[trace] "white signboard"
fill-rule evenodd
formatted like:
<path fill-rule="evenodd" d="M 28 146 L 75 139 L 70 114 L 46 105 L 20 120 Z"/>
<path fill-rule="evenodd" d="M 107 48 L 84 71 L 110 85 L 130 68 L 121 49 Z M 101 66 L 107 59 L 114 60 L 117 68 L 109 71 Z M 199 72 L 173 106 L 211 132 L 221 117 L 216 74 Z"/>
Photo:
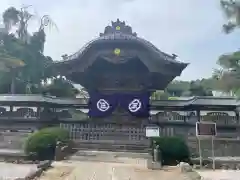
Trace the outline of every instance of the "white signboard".
<path fill-rule="evenodd" d="M 160 135 L 159 131 L 159 127 L 155 127 L 157 126 L 153 127 L 146 127 L 146 137 L 159 137 Z"/>

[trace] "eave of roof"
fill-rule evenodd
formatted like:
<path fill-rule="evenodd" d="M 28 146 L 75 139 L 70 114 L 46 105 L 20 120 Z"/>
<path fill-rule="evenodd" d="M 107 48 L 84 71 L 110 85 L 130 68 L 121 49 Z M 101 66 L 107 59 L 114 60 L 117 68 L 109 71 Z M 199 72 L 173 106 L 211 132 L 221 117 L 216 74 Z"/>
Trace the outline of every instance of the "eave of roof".
<path fill-rule="evenodd" d="M 231 107 L 238 107 L 239 103 L 238 99 L 234 98 L 211 97 L 193 97 L 193 98 L 185 100 L 151 100 L 150 102 L 151 106 L 162 107 L 186 107 L 186 108 L 191 106 L 193 107 L 206 106 Z M 14 104 L 15 102 L 18 103 L 43 103 L 59 106 L 87 106 L 87 102 L 88 100 L 84 98 L 77 98 L 73 99 L 67 98 L 58 98 L 49 96 L 35 95 L 25 95 L 21 94 L 11 95 L 7 94 L 5 95 L 0 95 L 0 104 L 6 103 L 10 103 Z"/>

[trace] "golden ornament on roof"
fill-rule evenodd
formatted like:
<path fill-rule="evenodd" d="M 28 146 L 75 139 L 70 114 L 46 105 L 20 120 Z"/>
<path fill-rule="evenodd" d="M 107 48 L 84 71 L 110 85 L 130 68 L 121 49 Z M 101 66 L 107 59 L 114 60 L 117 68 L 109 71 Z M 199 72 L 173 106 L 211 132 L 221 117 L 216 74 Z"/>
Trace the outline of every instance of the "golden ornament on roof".
<path fill-rule="evenodd" d="M 120 26 L 116 26 L 116 30 L 120 31 L 119 30 L 122 28 Z"/>
<path fill-rule="evenodd" d="M 119 56 L 121 52 L 122 51 L 118 48 L 115 48 L 114 53 L 115 55 Z"/>

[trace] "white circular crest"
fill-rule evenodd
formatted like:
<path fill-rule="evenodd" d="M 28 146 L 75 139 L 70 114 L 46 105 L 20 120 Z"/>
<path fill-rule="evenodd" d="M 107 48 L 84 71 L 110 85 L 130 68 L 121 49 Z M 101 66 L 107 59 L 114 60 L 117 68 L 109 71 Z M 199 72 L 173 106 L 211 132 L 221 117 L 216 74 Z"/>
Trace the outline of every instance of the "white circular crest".
<path fill-rule="evenodd" d="M 104 112 L 108 110 L 110 107 L 109 103 L 105 100 L 103 99 L 99 99 L 97 103 L 97 107 L 100 111 Z"/>
<path fill-rule="evenodd" d="M 136 99 L 132 100 L 129 104 L 128 109 L 129 107 L 129 111 L 133 112 L 137 112 L 140 108 L 141 109 L 142 104 L 140 100 L 139 99 Z"/>

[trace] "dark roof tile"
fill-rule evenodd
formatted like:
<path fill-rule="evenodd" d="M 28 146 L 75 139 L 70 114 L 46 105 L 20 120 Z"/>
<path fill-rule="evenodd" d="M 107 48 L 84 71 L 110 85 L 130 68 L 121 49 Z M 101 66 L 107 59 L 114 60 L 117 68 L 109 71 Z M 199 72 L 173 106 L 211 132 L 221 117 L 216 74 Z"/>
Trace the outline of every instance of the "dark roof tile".
<path fill-rule="evenodd" d="M 219 106 L 236 106 L 238 104 L 238 100 L 235 98 L 218 97 L 196 97 L 194 101 L 190 104 L 193 105 L 200 105 L 205 106 L 203 105 Z"/>

